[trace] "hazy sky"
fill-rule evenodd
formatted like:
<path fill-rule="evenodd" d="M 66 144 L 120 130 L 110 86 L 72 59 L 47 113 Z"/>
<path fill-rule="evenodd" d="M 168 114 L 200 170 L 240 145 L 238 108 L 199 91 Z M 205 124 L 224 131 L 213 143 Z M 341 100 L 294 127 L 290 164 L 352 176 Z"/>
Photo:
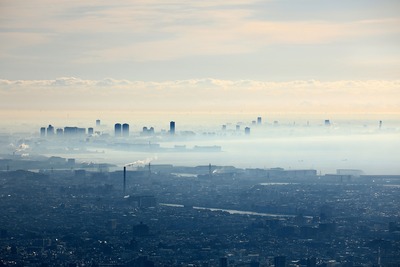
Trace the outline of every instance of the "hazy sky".
<path fill-rule="evenodd" d="M 254 1 L 250 0 L 212 1 L 170 0 L 104 1 L 0 0 L 0 103 L 4 117 L 5 109 L 91 109 L 173 110 L 178 111 L 190 109 L 206 111 L 233 110 L 245 111 L 336 112 L 367 112 L 396 113 L 400 111 L 400 0 L 298 0 Z"/>

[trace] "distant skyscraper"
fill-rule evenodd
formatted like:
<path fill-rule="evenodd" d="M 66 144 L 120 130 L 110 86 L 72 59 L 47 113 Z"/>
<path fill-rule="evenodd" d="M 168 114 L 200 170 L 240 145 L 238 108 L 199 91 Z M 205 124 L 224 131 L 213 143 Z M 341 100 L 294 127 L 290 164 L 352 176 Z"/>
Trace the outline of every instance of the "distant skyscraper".
<path fill-rule="evenodd" d="M 99 127 L 101 123 L 100 119 L 97 119 L 96 122 L 96 126 Z"/>
<path fill-rule="evenodd" d="M 146 127 L 143 127 L 142 135 L 154 135 L 154 127 L 149 127 L 151 128 Z"/>
<path fill-rule="evenodd" d="M 240 131 L 240 125 L 236 125 L 236 131 Z"/>
<path fill-rule="evenodd" d="M 256 125 L 256 121 L 254 119 L 252 122 L 252 125 Z"/>
<path fill-rule="evenodd" d="M 68 127 L 64 127 L 64 136 L 72 137 L 77 136 L 82 136 L 86 134 L 86 129 L 84 128 L 73 127 L 67 126 Z"/>
<path fill-rule="evenodd" d="M 89 127 L 88 130 L 88 135 L 93 135 L 94 131 L 95 130 L 91 127 Z"/>
<path fill-rule="evenodd" d="M 382 127 L 382 120 L 380 120 L 379 123 L 379 129 L 383 128 Z"/>
<path fill-rule="evenodd" d="M 114 127 L 115 137 L 120 137 L 122 132 L 122 127 L 120 123 L 116 123 Z"/>
<path fill-rule="evenodd" d="M 62 128 L 57 128 L 56 133 L 57 136 L 63 136 L 64 132 Z"/>
<path fill-rule="evenodd" d="M 249 127 L 245 127 L 245 133 L 246 135 L 250 135 L 250 128 Z"/>
<path fill-rule="evenodd" d="M 41 127 L 40 130 L 40 135 L 41 137 L 45 137 L 46 135 L 46 128 L 45 127 Z"/>
<path fill-rule="evenodd" d="M 262 124 L 262 119 L 263 118 L 259 117 L 257 119 L 257 124 L 260 125 Z"/>
<path fill-rule="evenodd" d="M 330 120 L 325 120 L 324 122 L 325 126 L 330 126 L 331 125 Z"/>
<path fill-rule="evenodd" d="M 54 127 L 51 125 L 50 124 L 47 128 L 47 136 L 49 137 L 54 135 Z"/>
<path fill-rule="evenodd" d="M 222 130 L 225 131 L 226 129 L 226 125 L 222 125 Z"/>
<path fill-rule="evenodd" d="M 125 123 L 122 125 L 122 134 L 124 137 L 128 137 L 129 135 L 129 124 Z"/>
<path fill-rule="evenodd" d="M 175 134 L 175 123 L 176 122 L 172 121 L 170 123 L 170 134 L 173 135 Z"/>

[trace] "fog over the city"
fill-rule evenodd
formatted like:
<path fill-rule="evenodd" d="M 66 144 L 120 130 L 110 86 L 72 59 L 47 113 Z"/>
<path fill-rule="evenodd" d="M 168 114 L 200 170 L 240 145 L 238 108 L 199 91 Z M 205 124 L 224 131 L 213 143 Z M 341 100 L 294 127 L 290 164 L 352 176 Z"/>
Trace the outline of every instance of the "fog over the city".
<path fill-rule="evenodd" d="M 181 120 L 176 120 L 176 135 L 169 135 L 169 121 L 159 113 L 153 121 L 146 115 L 146 121 L 130 123 L 130 134 L 125 137 L 114 137 L 114 121 L 102 121 L 102 125 L 96 127 L 94 121 L 80 122 L 79 127 L 94 127 L 95 135 L 78 137 L 56 136 L 52 138 L 39 139 L 39 128 L 52 124 L 55 129 L 67 126 L 77 126 L 71 124 L 63 125 L 61 121 L 50 122 L 40 125 L 16 125 L 14 132 L 4 126 L 3 133 L 9 139 L 2 142 L 2 152 L 23 154 L 26 159 L 36 154 L 74 158 L 80 161 L 98 163 L 106 162 L 122 166 L 127 163 L 140 160 L 151 159 L 152 164 L 170 164 L 182 166 L 208 165 L 233 166 L 243 168 L 268 168 L 281 167 L 287 169 L 315 169 L 322 174 L 335 173 L 337 169 L 360 169 L 366 174 L 396 174 L 400 171 L 397 162 L 400 157 L 400 149 L 399 128 L 396 120 L 378 121 L 380 120 L 348 120 L 341 118 L 336 121 L 329 119 L 329 125 L 325 125 L 325 120 L 315 118 L 307 121 L 296 116 L 297 122 L 281 116 L 281 121 L 263 119 L 259 125 L 255 120 L 258 118 L 251 115 L 222 115 L 213 117 L 208 115 L 174 115 Z M 153 127 L 154 132 L 150 134 L 145 133 L 143 127 Z M 245 134 L 245 127 L 250 128 L 250 134 Z M 28 148 L 17 148 L 26 143 Z M 145 147 L 153 143 L 154 147 Z M 13 132 L 13 136 L 7 135 Z"/>

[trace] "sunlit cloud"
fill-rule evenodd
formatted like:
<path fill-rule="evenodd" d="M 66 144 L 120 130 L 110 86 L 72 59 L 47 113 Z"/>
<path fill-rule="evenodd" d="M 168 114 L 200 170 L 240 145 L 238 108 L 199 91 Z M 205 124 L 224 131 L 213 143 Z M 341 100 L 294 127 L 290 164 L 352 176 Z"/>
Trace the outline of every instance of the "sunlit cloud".
<path fill-rule="evenodd" d="M 266 16 L 261 18 L 254 15 L 260 11 L 256 1 L 179 1 L 143 1 L 125 2 L 87 1 L 83 2 L 73 1 L 60 1 L 55 6 L 44 0 L 37 2 L 38 7 L 32 13 L 32 4 L 20 1 L 7 1 L 3 4 L 1 42 L 2 56 L 18 55 L 19 50 L 15 51 L 15 45 L 23 50 L 39 44 L 48 48 L 54 54 L 60 42 L 69 42 L 71 49 L 77 49 L 75 56 L 66 62 L 77 64 L 94 62 L 171 60 L 191 56 L 253 53 L 270 45 L 323 44 L 355 40 L 359 42 L 366 38 L 378 38 L 383 35 L 396 36 L 400 33 L 400 18 L 379 18 L 366 20 L 337 21 L 316 19 L 274 20 Z M 41 51 L 36 57 L 43 56 Z"/>
<path fill-rule="evenodd" d="M 5 109 L 31 109 L 58 110 L 71 109 L 94 110 L 99 109 L 122 110 L 159 111 L 167 110 L 174 111 L 202 111 L 217 112 L 223 111 L 230 112 L 240 111 L 308 112 L 381 112 L 400 113 L 400 81 L 371 80 L 367 81 L 341 81 L 327 82 L 315 80 L 300 80 L 288 82 L 266 82 L 250 80 L 240 80 L 200 79 L 154 82 L 120 80 L 109 78 L 101 80 L 87 80 L 71 77 L 65 77 L 52 80 L 0 80 L 0 104 Z"/>

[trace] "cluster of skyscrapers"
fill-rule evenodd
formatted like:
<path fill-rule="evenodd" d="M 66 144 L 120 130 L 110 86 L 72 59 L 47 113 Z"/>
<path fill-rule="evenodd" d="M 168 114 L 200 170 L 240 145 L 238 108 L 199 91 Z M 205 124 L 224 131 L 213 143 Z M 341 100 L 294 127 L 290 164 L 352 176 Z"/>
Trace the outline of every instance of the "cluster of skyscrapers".
<path fill-rule="evenodd" d="M 40 129 L 40 133 L 41 137 L 51 137 L 55 135 L 60 136 L 84 136 L 86 133 L 86 128 L 74 127 L 69 127 L 59 128 L 55 129 L 52 125 L 50 125 L 46 128 L 47 127 L 41 127 Z M 89 135 L 93 135 L 94 133 L 94 128 L 90 127 L 89 126 L 87 133 Z"/>
<path fill-rule="evenodd" d="M 51 137 L 55 135 L 60 136 L 84 136 L 85 134 L 90 135 L 94 135 L 94 128 L 92 127 L 87 128 L 87 133 L 86 128 L 74 127 L 69 127 L 59 128 L 55 129 L 51 124 L 47 127 L 40 127 L 40 134 L 43 138 L 44 136 Z M 130 133 L 130 127 L 128 123 L 116 123 L 114 126 L 114 137 L 128 137 Z M 155 135 L 154 127 L 143 127 L 141 135 Z M 175 121 L 170 121 L 169 128 L 169 135 L 175 135 Z M 258 126 L 262 125 L 262 117 L 257 117 L 257 119 L 252 121 L 251 125 L 255 126 L 258 125 Z M 251 127 L 245 127 L 244 130 L 245 135 L 250 135 Z M 330 126 L 331 124 L 330 120 L 325 120 L 324 123 L 325 126 Z M 235 128 L 237 132 L 240 131 L 241 126 L 238 123 Z M 96 127 L 100 127 L 100 121 L 99 118 L 96 122 Z M 227 130 L 227 125 L 222 125 L 222 131 Z M 382 128 L 382 121 L 380 121 L 379 127 Z M 279 123 L 274 120 L 274 124 L 275 126 Z M 100 133 L 101 132 L 95 132 Z"/>
<path fill-rule="evenodd" d="M 118 123 L 116 123 L 114 127 L 114 133 L 116 137 L 121 137 L 119 136 L 128 137 L 129 135 L 129 124 L 125 123 L 124 124 Z"/>
<path fill-rule="evenodd" d="M 48 127 L 40 127 L 40 133 L 41 137 L 51 137 L 55 135 L 60 136 L 77 136 L 92 135 L 95 133 L 93 126 L 86 129 L 87 128 L 77 127 L 73 127 L 67 126 L 63 128 L 56 128 L 50 124 Z M 130 127 L 128 123 L 115 123 L 114 128 L 114 137 L 128 137 L 130 134 Z M 154 127 L 143 127 L 142 131 L 142 135 L 154 135 Z M 168 133 L 171 135 L 175 135 L 176 129 L 176 125 L 175 121 L 170 121 L 169 125 L 169 129 Z M 245 127 L 244 131 L 246 135 L 250 135 L 250 127 Z M 257 117 L 257 124 L 261 125 L 262 121 L 262 117 Z M 100 121 L 99 118 L 96 122 L 96 127 L 100 127 Z M 240 131 L 240 125 L 236 125 L 236 131 Z M 226 130 L 226 125 L 222 125 L 222 130 Z M 256 121 L 252 121 L 252 125 L 256 123 Z M 100 132 L 96 132 L 97 133 L 101 134 Z"/>
<path fill-rule="evenodd" d="M 128 137 L 129 135 L 129 124 L 125 123 L 124 124 L 118 123 L 117 122 L 114 126 L 114 133 L 115 137 L 119 137 L 123 136 L 124 137 Z M 143 127 L 142 132 L 143 135 L 153 135 L 154 133 L 154 127 Z M 173 121 L 170 122 L 170 126 L 169 133 L 172 135 L 176 134 L 175 133 L 175 122 Z"/>
<path fill-rule="evenodd" d="M 92 127 L 87 128 L 87 132 L 85 128 L 80 127 L 72 126 L 74 127 L 68 126 L 61 128 L 56 128 L 50 124 L 48 127 L 41 127 L 40 130 L 40 136 L 43 137 L 52 137 L 56 135 L 57 136 L 71 136 L 69 137 L 78 136 L 92 135 L 95 133 L 94 128 Z M 101 122 L 98 118 L 96 121 L 96 127 L 100 127 L 101 123 Z"/>
<path fill-rule="evenodd" d="M 56 128 L 50 124 L 48 127 L 40 127 L 40 137 L 51 137 L 56 135 L 59 136 L 76 136 L 93 135 L 95 132 L 93 127 L 86 128 L 76 127 L 71 127 L 67 126 L 63 128 Z M 128 123 L 116 123 L 114 126 L 114 137 L 128 137 L 130 132 L 130 127 Z M 143 127 L 143 135 L 150 135 L 154 134 L 154 127 Z M 175 122 L 171 120 L 170 125 L 169 134 L 174 135 L 175 133 Z M 96 127 L 100 127 L 100 120 L 96 120 Z M 97 134 L 101 132 L 96 132 Z"/>

